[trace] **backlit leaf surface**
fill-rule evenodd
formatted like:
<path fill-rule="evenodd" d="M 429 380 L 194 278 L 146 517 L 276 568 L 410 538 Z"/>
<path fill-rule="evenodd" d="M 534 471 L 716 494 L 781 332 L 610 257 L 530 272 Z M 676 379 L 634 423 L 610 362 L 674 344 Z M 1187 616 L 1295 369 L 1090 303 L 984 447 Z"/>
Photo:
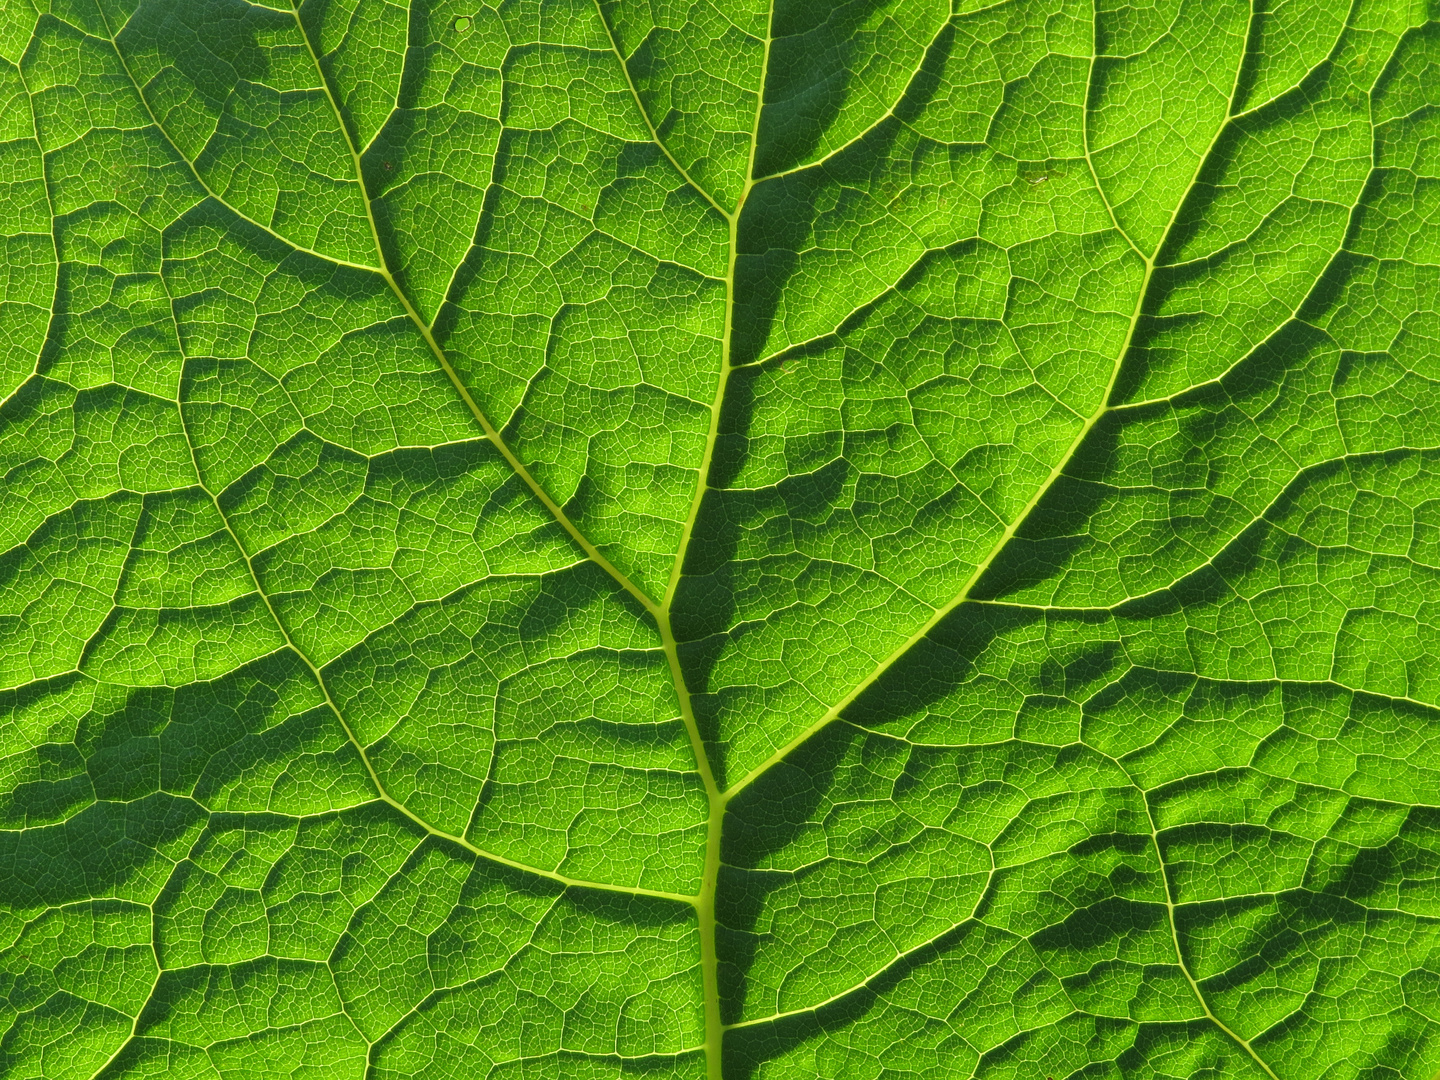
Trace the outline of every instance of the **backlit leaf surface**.
<path fill-rule="evenodd" d="M 7 1078 L 654 1078 L 1426 1080 L 1440 1063 L 1440 8 L 1419 0 L 541 0 L 2 0 L 0 25 L 0 1075 Z"/>

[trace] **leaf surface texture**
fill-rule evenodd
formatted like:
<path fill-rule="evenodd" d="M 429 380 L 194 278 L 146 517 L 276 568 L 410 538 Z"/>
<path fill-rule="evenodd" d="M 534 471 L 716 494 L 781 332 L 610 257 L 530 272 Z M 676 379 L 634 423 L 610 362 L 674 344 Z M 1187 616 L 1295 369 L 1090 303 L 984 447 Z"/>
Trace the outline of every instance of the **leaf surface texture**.
<path fill-rule="evenodd" d="M 274 0 L 0 0 L 0 1077 L 31 1078 L 466 1078 L 1426 1080 L 1440 1065 L 1440 9 L 1419 0 L 954 0 Z"/>

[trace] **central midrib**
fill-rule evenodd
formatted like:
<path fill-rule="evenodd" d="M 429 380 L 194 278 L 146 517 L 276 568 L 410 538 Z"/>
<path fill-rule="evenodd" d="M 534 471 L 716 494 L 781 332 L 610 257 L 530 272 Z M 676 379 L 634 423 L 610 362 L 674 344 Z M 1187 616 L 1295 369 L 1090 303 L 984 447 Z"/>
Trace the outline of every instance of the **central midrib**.
<path fill-rule="evenodd" d="M 604 15 L 600 0 L 595 0 L 597 12 L 606 30 L 637 106 L 657 145 L 690 185 L 696 188 L 726 221 L 728 242 L 720 365 L 706 440 L 698 470 L 694 495 L 682 530 L 666 589 L 656 617 L 682 714 L 707 798 L 706 844 L 696 908 L 700 951 L 705 1034 L 704 1049 L 707 1080 L 723 1080 L 723 1042 L 725 1029 L 719 984 L 717 901 L 724 819 L 729 793 L 719 788 L 695 714 L 691 694 L 681 665 L 672 624 L 672 612 L 685 561 L 708 485 L 732 363 L 733 328 L 736 310 L 736 270 L 738 259 L 738 226 L 746 203 L 755 186 L 754 166 L 773 36 L 773 4 L 767 20 L 745 178 L 733 211 L 726 211 L 710 194 L 694 182 L 664 146 L 633 81 L 625 58 Z"/>

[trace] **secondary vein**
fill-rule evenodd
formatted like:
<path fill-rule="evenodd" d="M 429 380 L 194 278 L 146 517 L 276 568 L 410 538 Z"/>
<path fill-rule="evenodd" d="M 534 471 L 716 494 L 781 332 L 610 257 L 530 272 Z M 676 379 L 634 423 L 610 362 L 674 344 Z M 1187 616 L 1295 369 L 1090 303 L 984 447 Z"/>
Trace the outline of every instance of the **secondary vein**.
<path fill-rule="evenodd" d="M 642 100 L 612 27 L 606 18 L 600 0 L 595 0 L 596 11 L 641 117 L 654 143 L 689 186 L 702 196 L 714 209 L 727 219 L 738 217 L 739 203 L 734 214 L 725 210 L 709 191 L 696 181 L 674 156 L 661 138 L 655 125 Z"/>
<path fill-rule="evenodd" d="M 1278 1076 L 1260 1056 L 1251 1043 L 1223 1022 L 1212 1010 L 1185 959 L 1176 922 L 1176 910 L 1157 830 L 1148 797 L 1137 785 L 1145 805 L 1152 843 L 1154 848 L 1161 878 L 1168 923 L 1178 966 L 1193 994 L 1208 1019 L 1222 1032 L 1245 1050 L 1252 1059 L 1271 1080 L 1279 1080 Z"/>
<path fill-rule="evenodd" d="M 290 651 L 306 666 L 347 739 L 355 750 L 379 798 L 429 834 L 448 841 L 485 860 L 553 881 L 562 885 L 660 898 L 694 905 L 695 896 L 574 878 L 515 860 L 481 848 L 462 836 L 447 832 L 429 823 L 389 793 L 360 741 L 331 692 L 322 670 L 296 642 L 263 586 L 250 554 L 235 531 L 217 496 L 205 482 L 182 408 L 180 408 L 181 427 L 189 450 L 199 489 L 210 499 L 225 530 L 241 557 L 254 588 Z"/>
<path fill-rule="evenodd" d="M 450 382 L 490 441 L 557 521 L 588 556 L 654 616 L 658 613 L 658 604 L 636 585 L 591 543 L 521 461 L 469 392 L 432 332 L 388 266 L 363 172 L 361 159 L 312 43 L 295 6 L 292 11 L 299 35 L 304 42 L 351 158 L 379 263 L 375 270 L 383 277 Z"/>
<path fill-rule="evenodd" d="M 321 80 L 354 163 L 381 266 L 349 263 L 305 249 L 237 210 L 210 189 L 194 165 L 179 149 L 150 108 L 107 23 L 105 31 L 120 63 L 155 128 L 189 170 L 206 194 L 246 221 L 293 248 L 333 263 L 377 273 L 384 277 L 494 445 L 592 559 L 598 563 L 653 614 L 658 605 L 625 578 L 588 542 L 527 472 L 469 396 L 435 340 L 385 265 L 371 206 L 360 170 L 360 161 L 296 9 L 291 10 Z M 213 503 L 225 529 L 241 556 L 256 591 L 290 650 L 310 671 L 349 742 L 353 745 L 380 799 L 430 834 L 453 843 L 483 859 L 568 886 L 652 897 L 695 905 L 696 896 L 574 878 L 520 862 L 480 848 L 462 836 L 449 833 L 430 824 L 388 793 L 363 747 L 330 692 L 320 667 L 296 644 L 262 586 L 250 556 L 235 533 L 214 492 L 205 484 L 182 408 L 178 411 L 199 487 Z"/>
<path fill-rule="evenodd" d="M 865 678 L 833 706 L 723 793 L 727 802 L 843 713 L 860 695 L 874 685 L 895 662 L 934 630 L 945 618 L 967 601 L 978 583 L 1062 475 L 1096 425 L 1113 408 L 1111 401 L 1124 362 L 1138 330 L 1157 260 L 1203 170 L 1229 123 L 1228 117 L 1219 123 L 1208 145 L 1200 155 L 1192 178 L 1180 196 L 1153 251 L 1147 257 L 1137 251 L 1144 267 L 1125 336 L 1117 350 L 1111 373 L 1095 411 L 1087 418 L 1070 445 L 1023 508 L 1017 514 L 954 598 L 938 609 L 896 649 L 878 663 Z M 1230 96 L 1232 103 L 1237 92 L 1247 53 L 1242 48 Z M 1256 17 L 1252 3 L 1251 21 Z"/>

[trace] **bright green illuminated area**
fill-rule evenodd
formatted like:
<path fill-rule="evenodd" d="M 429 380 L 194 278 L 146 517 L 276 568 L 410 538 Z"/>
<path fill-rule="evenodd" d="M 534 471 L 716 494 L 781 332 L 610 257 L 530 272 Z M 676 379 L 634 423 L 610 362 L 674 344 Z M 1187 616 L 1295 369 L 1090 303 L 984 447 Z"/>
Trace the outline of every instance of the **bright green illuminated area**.
<path fill-rule="evenodd" d="M 1440 6 L 1419 0 L 328 0 L 0 0 L 0 1079 L 34 1080 L 1429 1080 L 1440 1066 Z"/>

